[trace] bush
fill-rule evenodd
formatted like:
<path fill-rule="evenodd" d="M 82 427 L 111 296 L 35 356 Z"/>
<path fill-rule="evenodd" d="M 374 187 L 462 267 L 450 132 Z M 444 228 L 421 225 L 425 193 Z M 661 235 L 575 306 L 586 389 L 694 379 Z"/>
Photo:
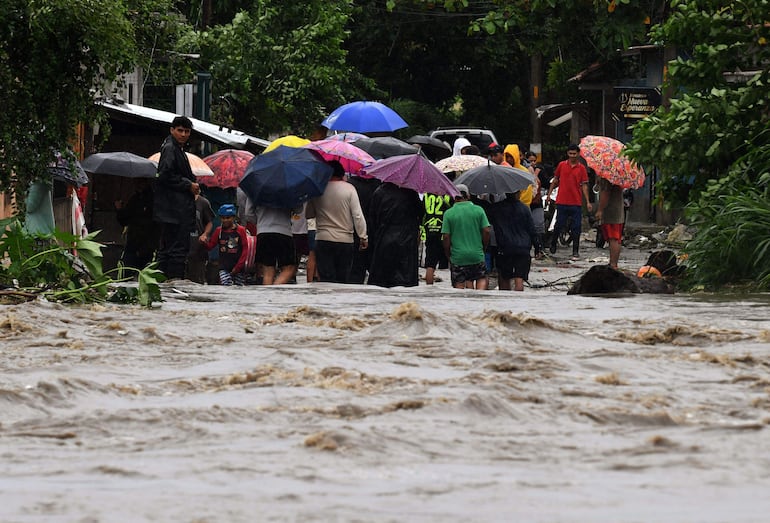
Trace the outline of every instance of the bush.
<path fill-rule="evenodd" d="M 736 162 L 730 174 L 719 180 L 711 180 L 698 200 L 689 204 L 686 209 L 692 224 L 698 227 L 698 231 L 686 248 L 688 255 L 688 284 L 692 287 L 719 288 L 731 285 L 740 285 L 751 290 L 770 290 L 770 144 L 756 149 Z"/>
<path fill-rule="evenodd" d="M 151 265 L 139 272 L 139 284 L 137 289 L 121 287 L 110 294 L 107 287 L 118 282 L 102 273 L 102 245 L 93 240 L 98 231 L 88 235 L 84 238 L 58 230 L 51 235 L 34 235 L 27 232 L 17 218 L 0 220 L 0 230 L 4 231 L 0 241 L 0 285 L 6 289 L 3 294 L 25 299 L 33 299 L 40 296 L 53 301 L 87 303 L 107 300 L 135 303 L 150 307 L 153 301 L 161 301 L 158 281 L 163 281 L 163 275 Z"/>

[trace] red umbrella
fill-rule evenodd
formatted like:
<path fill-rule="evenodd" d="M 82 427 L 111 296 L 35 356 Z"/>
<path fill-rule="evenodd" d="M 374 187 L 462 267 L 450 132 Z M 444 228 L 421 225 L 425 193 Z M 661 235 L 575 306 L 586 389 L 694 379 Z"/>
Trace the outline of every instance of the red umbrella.
<path fill-rule="evenodd" d="M 204 162 L 209 166 L 214 173 L 214 177 L 203 177 L 198 180 L 200 183 L 209 187 L 216 187 L 224 189 L 237 187 L 243 176 L 247 166 L 254 156 L 251 152 L 243 150 L 225 149 L 214 153 L 204 158 Z"/>

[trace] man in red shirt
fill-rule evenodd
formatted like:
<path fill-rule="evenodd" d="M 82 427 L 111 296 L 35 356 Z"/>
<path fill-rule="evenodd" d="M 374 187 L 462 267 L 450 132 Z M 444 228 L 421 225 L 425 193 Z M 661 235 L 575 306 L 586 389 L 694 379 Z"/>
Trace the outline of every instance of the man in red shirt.
<path fill-rule="evenodd" d="M 547 193 L 547 200 L 552 202 L 551 193 L 555 188 L 559 187 L 556 199 L 557 216 L 550 247 L 551 254 L 555 254 L 557 247 L 557 237 L 567 221 L 571 218 L 571 227 L 570 232 L 573 250 L 571 260 L 575 261 L 579 259 L 579 245 L 582 217 L 582 198 L 585 198 L 588 211 L 591 212 L 592 206 L 589 201 L 588 186 L 588 176 L 586 168 L 579 160 L 579 147 L 575 144 L 570 144 L 567 149 L 568 159 L 559 163 L 554 173 L 554 177 Z"/>

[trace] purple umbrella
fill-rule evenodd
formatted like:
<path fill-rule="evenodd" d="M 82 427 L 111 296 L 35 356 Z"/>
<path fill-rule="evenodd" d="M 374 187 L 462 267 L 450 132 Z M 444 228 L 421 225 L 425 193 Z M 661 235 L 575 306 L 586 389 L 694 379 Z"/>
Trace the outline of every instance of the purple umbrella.
<path fill-rule="evenodd" d="M 385 182 L 389 182 L 401 187 L 412 189 L 420 193 L 426 193 L 442 195 L 458 196 L 459 192 L 452 182 L 437 168 L 427 159 L 419 155 L 410 154 L 390 157 L 376 162 L 363 170 L 365 174 Z"/>

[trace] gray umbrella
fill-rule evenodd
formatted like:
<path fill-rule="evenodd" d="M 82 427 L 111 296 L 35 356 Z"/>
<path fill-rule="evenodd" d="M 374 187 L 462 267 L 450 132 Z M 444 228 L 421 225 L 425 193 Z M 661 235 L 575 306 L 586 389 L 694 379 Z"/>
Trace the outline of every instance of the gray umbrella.
<path fill-rule="evenodd" d="M 107 152 L 93 154 L 86 158 L 81 164 L 85 171 L 96 174 L 101 174 L 119 176 L 131 178 L 155 178 L 157 171 L 157 165 L 148 159 L 129 152 Z"/>
<path fill-rule="evenodd" d="M 467 186 L 470 193 L 474 195 L 485 194 L 497 194 L 514 193 L 525 189 L 531 185 L 535 185 L 534 176 L 529 172 L 521 169 L 491 164 L 473 168 L 460 175 L 455 181 L 455 184 L 463 184 Z"/>

